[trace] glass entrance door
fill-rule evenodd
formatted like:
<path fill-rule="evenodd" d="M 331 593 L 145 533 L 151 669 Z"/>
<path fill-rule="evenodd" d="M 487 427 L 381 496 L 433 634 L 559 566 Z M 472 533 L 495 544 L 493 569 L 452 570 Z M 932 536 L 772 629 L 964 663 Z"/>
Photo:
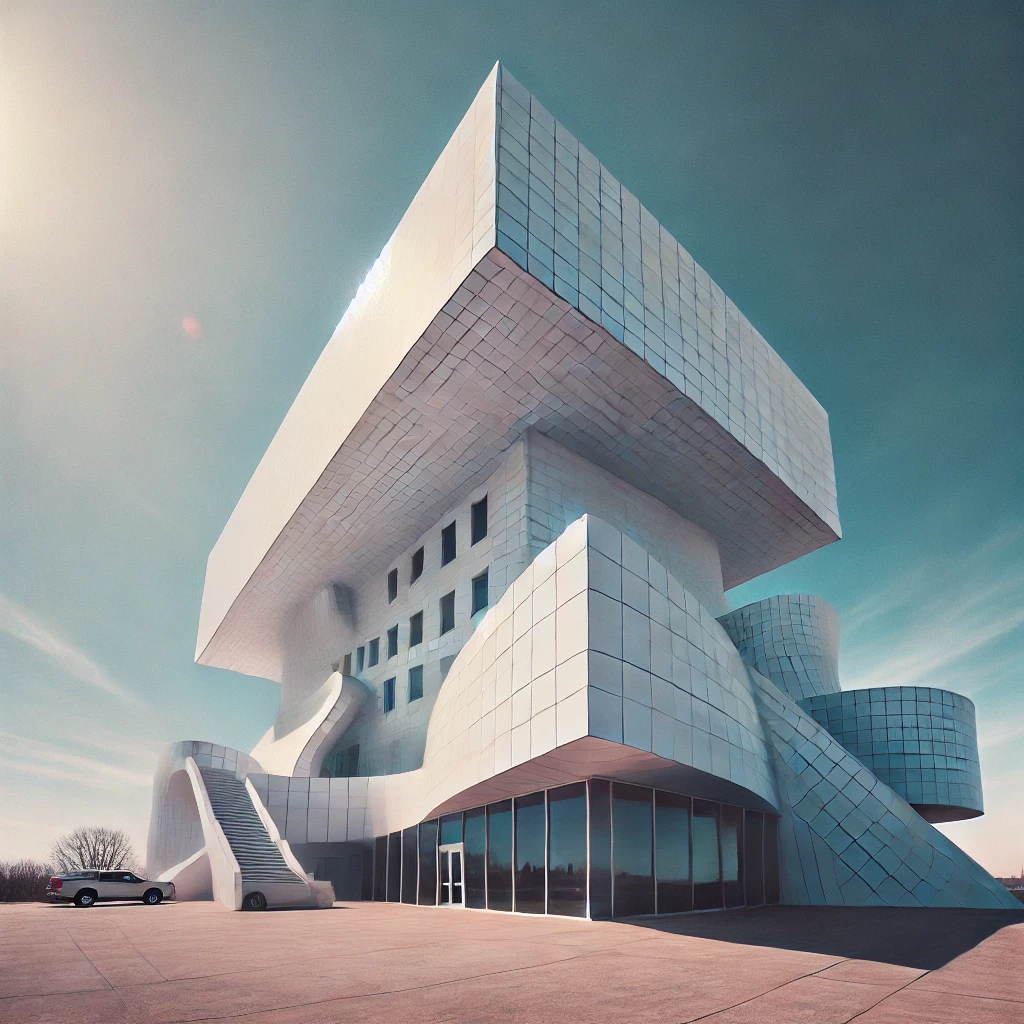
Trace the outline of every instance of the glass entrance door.
<path fill-rule="evenodd" d="M 443 846 L 439 847 L 439 902 L 440 906 L 464 907 L 464 891 L 463 864 L 464 852 L 463 843 Z"/>

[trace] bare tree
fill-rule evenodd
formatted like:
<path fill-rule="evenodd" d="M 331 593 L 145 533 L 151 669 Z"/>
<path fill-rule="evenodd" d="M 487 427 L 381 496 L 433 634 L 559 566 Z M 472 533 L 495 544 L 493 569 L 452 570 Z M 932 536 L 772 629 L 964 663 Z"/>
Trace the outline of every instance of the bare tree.
<path fill-rule="evenodd" d="M 44 901 L 45 897 L 45 887 L 52 872 L 49 865 L 24 860 L 17 862 L 0 862 L 0 902 Z"/>
<path fill-rule="evenodd" d="M 62 874 L 85 869 L 115 869 L 138 870 L 139 862 L 128 836 L 123 830 L 100 827 L 80 827 L 56 839 L 51 849 L 51 855 L 58 872 Z"/>

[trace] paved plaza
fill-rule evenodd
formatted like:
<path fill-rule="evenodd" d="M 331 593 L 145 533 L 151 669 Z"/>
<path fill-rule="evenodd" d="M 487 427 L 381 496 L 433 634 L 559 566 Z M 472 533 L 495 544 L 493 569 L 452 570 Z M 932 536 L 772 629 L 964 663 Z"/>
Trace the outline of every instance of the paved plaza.
<path fill-rule="evenodd" d="M 5 1024 L 162 1024 L 224 1020 L 265 1024 L 344 1024 L 460 1021 L 713 1022 L 718 1024 L 934 1022 L 993 1024 L 1024 1019 L 1024 911 L 779 907 L 633 921 L 595 922 L 370 903 L 335 904 L 334 909 L 236 914 L 214 903 L 179 903 L 152 908 L 139 905 L 102 905 L 84 911 L 68 906 L 0 905 L 0 1020 Z"/>

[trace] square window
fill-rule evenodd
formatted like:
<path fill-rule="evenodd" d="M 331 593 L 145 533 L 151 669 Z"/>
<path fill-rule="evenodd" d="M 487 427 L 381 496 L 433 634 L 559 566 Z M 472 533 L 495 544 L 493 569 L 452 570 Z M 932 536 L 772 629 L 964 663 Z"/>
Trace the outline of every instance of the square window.
<path fill-rule="evenodd" d="M 397 598 L 398 590 L 398 571 L 396 567 L 388 573 L 387 581 L 388 591 L 388 602 L 391 603 Z"/>
<path fill-rule="evenodd" d="M 410 668 L 409 673 L 409 694 L 408 698 L 409 702 L 422 698 L 423 694 L 423 665 Z"/>
<path fill-rule="evenodd" d="M 373 667 L 377 665 L 379 661 L 379 638 L 375 638 L 369 642 L 369 654 L 368 663 L 369 667 Z"/>
<path fill-rule="evenodd" d="M 488 587 L 488 571 L 486 570 L 472 580 L 472 614 L 475 615 L 480 611 L 488 607 L 489 600 Z"/>
<path fill-rule="evenodd" d="M 410 617 L 410 636 L 409 643 L 410 647 L 414 647 L 423 642 L 423 612 L 418 612 Z"/>
<path fill-rule="evenodd" d="M 441 565 L 443 566 L 448 564 L 456 558 L 456 525 L 454 522 L 443 528 L 441 535 Z"/>
<path fill-rule="evenodd" d="M 443 635 L 455 628 L 455 592 L 453 591 L 445 595 L 440 599 L 440 635 Z"/>
<path fill-rule="evenodd" d="M 424 550 L 422 546 L 412 555 L 411 564 L 411 574 L 410 583 L 414 582 L 422 575 L 424 567 Z"/>
<path fill-rule="evenodd" d="M 363 672 L 365 664 L 365 647 L 360 646 L 356 652 L 356 671 L 357 675 Z"/>
<path fill-rule="evenodd" d="M 352 675 L 352 653 L 344 654 L 342 665 L 342 671 L 343 675 Z"/>
<path fill-rule="evenodd" d="M 488 532 L 488 502 L 486 496 L 471 506 L 471 545 L 474 545 L 486 537 Z"/>
<path fill-rule="evenodd" d="M 398 626 L 396 625 L 388 630 L 387 635 L 387 656 L 389 659 L 398 655 Z"/>
<path fill-rule="evenodd" d="M 395 679 L 391 678 L 384 681 L 383 698 L 383 709 L 385 713 L 392 711 L 395 707 Z"/>

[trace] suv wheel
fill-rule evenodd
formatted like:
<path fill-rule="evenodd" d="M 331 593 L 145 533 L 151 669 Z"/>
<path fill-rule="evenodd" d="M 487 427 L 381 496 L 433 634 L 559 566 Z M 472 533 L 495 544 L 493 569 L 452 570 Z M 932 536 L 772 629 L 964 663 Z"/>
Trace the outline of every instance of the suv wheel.
<path fill-rule="evenodd" d="M 267 901 L 264 895 L 259 892 L 251 892 L 243 898 L 243 909 L 251 911 L 262 911 L 267 909 Z"/>
<path fill-rule="evenodd" d="M 145 904 L 150 905 L 158 905 L 161 901 L 163 897 L 162 891 L 156 888 L 151 888 L 145 892 L 142 899 Z"/>
<path fill-rule="evenodd" d="M 79 907 L 90 907 L 95 904 L 97 897 L 95 891 L 88 889 L 78 891 L 74 898 L 75 905 Z"/>

